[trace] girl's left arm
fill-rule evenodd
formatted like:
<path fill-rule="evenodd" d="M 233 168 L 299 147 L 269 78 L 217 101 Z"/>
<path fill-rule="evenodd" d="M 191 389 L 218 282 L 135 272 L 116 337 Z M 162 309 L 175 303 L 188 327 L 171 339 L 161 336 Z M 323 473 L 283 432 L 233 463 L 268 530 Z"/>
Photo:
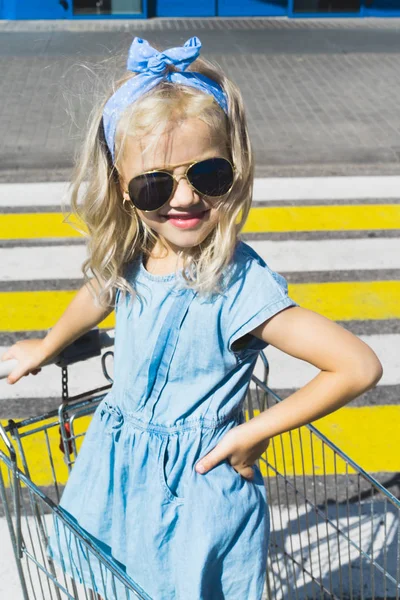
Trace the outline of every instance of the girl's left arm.
<path fill-rule="evenodd" d="M 316 420 L 338 409 L 367 390 L 375 387 L 383 374 L 382 364 L 373 350 L 359 338 L 333 321 L 319 314 L 305 308 L 294 306 L 282 311 L 253 330 L 252 334 L 284 352 L 309 363 L 320 369 L 319 373 L 303 387 L 253 420 L 254 434 L 268 438 Z"/>
<path fill-rule="evenodd" d="M 281 311 L 254 329 L 251 333 L 258 338 L 292 356 L 305 361 L 321 370 L 313 379 L 300 389 L 264 412 L 230 431 L 208 455 L 199 462 L 206 464 L 204 473 L 228 456 L 232 466 L 245 477 L 252 478 L 252 464 L 264 452 L 270 438 L 316 420 L 338 409 L 367 390 L 373 388 L 382 377 L 383 367 L 373 350 L 359 338 L 326 317 L 307 309 L 294 305 Z"/>

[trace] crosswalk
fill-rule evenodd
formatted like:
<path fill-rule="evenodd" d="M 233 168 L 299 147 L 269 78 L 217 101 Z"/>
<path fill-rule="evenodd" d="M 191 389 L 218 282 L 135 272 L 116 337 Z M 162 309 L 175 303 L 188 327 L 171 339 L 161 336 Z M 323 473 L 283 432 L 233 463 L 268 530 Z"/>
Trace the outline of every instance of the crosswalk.
<path fill-rule="evenodd" d="M 290 294 L 300 305 L 325 315 L 350 330 L 373 348 L 383 364 L 384 374 L 377 386 L 345 407 L 317 422 L 316 427 L 364 468 L 382 480 L 390 481 L 400 469 L 397 439 L 400 421 L 400 177 L 384 177 L 322 178 L 255 179 L 253 206 L 242 236 L 264 259 L 270 267 L 286 277 Z M 57 183 L 0 184 L 0 354 L 16 340 L 44 336 L 61 314 L 82 283 L 81 265 L 86 256 L 85 239 L 63 221 L 61 209 L 66 207 L 67 184 Z M 43 413 L 59 404 L 61 385 L 60 369 L 52 364 L 35 376 L 24 377 L 12 387 L 0 379 L 0 419 L 19 418 Z M 281 397 L 287 396 L 305 384 L 319 372 L 315 367 L 285 354 L 269 346 L 265 352 L 270 364 L 269 386 Z M 74 395 L 106 384 L 98 357 L 69 367 L 69 390 Z M 5 540 L 0 555 L 0 593 L 13 600 L 21 598 L 5 521 L 0 519 L 0 537 Z M 46 487 L 50 482 L 41 467 L 43 450 L 33 439 L 27 438 L 28 453 L 36 468 L 34 482 Z M 365 539 L 374 539 L 375 549 L 388 547 L 388 539 L 372 534 L 368 523 L 368 531 L 362 532 Z M 318 533 L 319 552 L 329 552 L 329 530 Z M 271 494 L 271 519 L 282 522 L 282 508 Z M 346 531 L 358 525 L 358 512 L 353 523 L 346 514 L 339 526 Z M 312 480 L 313 460 L 305 456 L 304 475 Z M 113 313 L 98 326 L 104 330 L 116 326 Z M 50 431 L 49 444 L 58 450 L 58 430 Z M 331 482 L 337 478 L 326 464 L 325 473 Z M 255 374 L 262 379 L 261 361 L 256 367 Z M 336 566 L 330 563 L 325 575 L 336 571 Z M 55 452 L 55 461 L 62 464 L 62 454 Z M 364 598 L 376 597 L 366 587 Z M 306 527 L 298 540 L 302 544 L 301 536 L 311 536 Z M 300 450 L 295 446 L 295 455 L 300 457 Z M 321 555 L 313 552 L 312 561 Z"/>
<path fill-rule="evenodd" d="M 368 450 L 365 435 L 378 421 L 384 424 L 390 413 L 390 423 L 399 424 L 400 360 L 399 356 L 400 334 L 400 177 L 383 177 L 259 178 L 255 180 L 253 206 L 243 232 L 243 239 L 253 247 L 271 267 L 287 278 L 290 294 L 300 305 L 320 313 L 348 328 L 373 348 L 384 366 L 384 374 L 377 387 L 333 415 L 318 422 L 318 426 L 346 449 L 354 450 L 367 470 L 394 471 L 399 469 L 397 453 L 393 453 L 387 436 L 382 436 L 382 444 L 372 452 Z M 84 238 L 64 221 L 61 209 L 67 206 L 68 189 L 65 183 L 0 184 L 0 353 L 18 339 L 44 336 L 62 313 L 82 283 L 81 265 L 86 256 Z M 5 418 L 39 414 L 45 409 L 58 405 L 61 387 L 60 368 L 50 365 L 36 376 L 25 377 L 12 386 L 0 380 L 0 418 Z M 269 384 L 280 396 L 285 397 L 309 381 L 318 370 L 269 346 L 266 353 L 271 365 Z M 70 368 L 70 393 L 74 394 L 105 384 L 99 360 L 90 360 Z M 353 423 L 362 407 L 366 433 L 350 436 L 347 423 Z M 99 327 L 113 329 L 115 322 L 113 313 Z M 261 366 L 257 365 L 256 374 L 260 375 Z M 376 451 L 381 462 L 377 466 Z"/>

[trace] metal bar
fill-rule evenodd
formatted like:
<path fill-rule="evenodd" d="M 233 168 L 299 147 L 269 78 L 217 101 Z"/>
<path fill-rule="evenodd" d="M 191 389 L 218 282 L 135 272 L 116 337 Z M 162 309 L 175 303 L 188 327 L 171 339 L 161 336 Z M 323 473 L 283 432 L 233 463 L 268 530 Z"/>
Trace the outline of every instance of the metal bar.
<path fill-rule="evenodd" d="M 392 501 L 395 506 L 400 509 L 400 500 L 396 498 L 393 494 L 376 480 L 357 463 L 353 460 L 329 439 L 311 424 L 304 426 L 312 432 L 330 448 L 334 451 L 357 472 L 361 473 L 365 479 L 369 481 L 374 487 Z M 278 403 L 284 401 L 270 389 L 265 386 L 262 381 L 258 379 L 255 375 L 252 375 L 252 379 L 262 388 L 266 388 L 273 397 L 277 399 Z"/>

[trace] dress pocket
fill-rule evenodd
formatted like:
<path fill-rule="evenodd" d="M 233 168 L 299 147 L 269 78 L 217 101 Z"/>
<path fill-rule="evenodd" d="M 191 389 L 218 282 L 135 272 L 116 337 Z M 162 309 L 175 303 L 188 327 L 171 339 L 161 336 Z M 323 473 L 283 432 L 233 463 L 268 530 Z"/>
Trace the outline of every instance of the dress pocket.
<path fill-rule="evenodd" d="M 253 466 L 254 476 L 252 480 L 250 480 L 241 475 L 238 471 L 235 470 L 233 466 L 229 463 L 228 459 L 227 458 L 223 460 L 227 465 L 229 469 L 235 476 L 240 478 L 243 481 L 252 484 L 261 482 L 260 481 L 260 476 L 262 481 L 262 475 L 260 469 L 256 463 Z"/>
<path fill-rule="evenodd" d="M 161 443 L 160 455 L 159 474 L 161 484 L 168 500 L 180 504 L 184 503 L 184 497 L 180 496 L 176 493 L 176 485 L 169 484 L 170 475 L 174 466 L 170 457 L 168 446 L 171 440 L 166 436 Z M 177 476 L 175 473 L 175 481 Z"/>
<path fill-rule="evenodd" d="M 226 457 L 223 462 L 228 466 L 228 470 L 232 472 L 231 473 L 237 477 L 240 477 L 242 480 L 247 481 L 239 472 L 234 469 L 234 467 L 230 464 L 228 459 Z"/>

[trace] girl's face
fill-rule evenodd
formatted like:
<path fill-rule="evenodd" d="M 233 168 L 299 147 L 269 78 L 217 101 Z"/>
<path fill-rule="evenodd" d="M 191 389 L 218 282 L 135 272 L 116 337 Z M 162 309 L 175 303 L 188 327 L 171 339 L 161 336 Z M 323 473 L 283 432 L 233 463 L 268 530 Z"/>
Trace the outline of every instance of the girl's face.
<path fill-rule="evenodd" d="M 171 253 L 176 255 L 180 249 L 193 247 L 201 243 L 206 238 L 216 225 L 218 220 L 218 211 L 213 206 L 213 199 L 202 196 L 192 189 L 183 175 L 189 163 L 213 157 L 230 158 L 225 145 L 220 143 L 212 134 L 208 125 L 198 118 L 191 118 L 176 126 L 161 136 L 156 148 L 152 154 L 143 156 L 141 148 L 146 147 L 147 139 L 143 139 L 141 144 L 131 137 L 127 137 L 123 162 L 119 170 L 122 189 L 125 198 L 130 202 L 129 195 L 127 191 L 129 182 L 134 177 L 146 171 L 157 169 L 171 169 L 178 179 L 174 195 L 158 210 L 147 212 L 135 209 L 140 218 L 156 233 L 162 236 Z M 189 223 L 188 217 L 196 218 Z"/>

